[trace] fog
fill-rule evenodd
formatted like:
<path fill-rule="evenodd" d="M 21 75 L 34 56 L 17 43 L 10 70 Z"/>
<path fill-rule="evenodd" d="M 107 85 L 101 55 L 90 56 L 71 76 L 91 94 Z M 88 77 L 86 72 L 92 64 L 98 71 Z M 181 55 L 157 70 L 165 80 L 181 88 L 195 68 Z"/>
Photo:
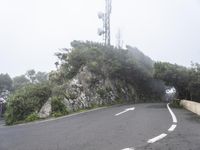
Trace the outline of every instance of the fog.
<path fill-rule="evenodd" d="M 97 15 L 98 11 L 103 11 L 104 7 L 104 0 L 75 0 L 71 1 L 67 0 L 8 0 L 5 1 L 1 0 L 0 3 L 0 62 L 0 73 L 8 73 L 12 76 L 20 75 L 31 69 L 43 71 L 49 71 L 55 68 L 54 62 L 57 60 L 54 54 L 60 48 L 69 47 L 72 40 L 89 40 L 102 42 L 102 37 L 97 36 L 97 30 L 102 24 Z M 122 38 L 124 45 L 128 44 L 138 48 L 154 60 L 166 61 L 182 65 L 189 66 L 191 61 L 200 62 L 200 46 L 199 42 L 200 36 L 200 0 L 146 0 L 113 0 L 111 19 L 111 41 L 114 46 L 116 43 L 116 35 L 119 28 L 122 34 Z"/>

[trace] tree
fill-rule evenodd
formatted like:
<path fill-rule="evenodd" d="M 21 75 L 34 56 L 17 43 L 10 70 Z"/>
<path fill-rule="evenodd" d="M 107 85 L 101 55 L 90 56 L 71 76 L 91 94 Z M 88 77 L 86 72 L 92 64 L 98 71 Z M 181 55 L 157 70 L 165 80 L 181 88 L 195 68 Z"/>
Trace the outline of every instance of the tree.
<path fill-rule="evenodd" d="M 193 65 L 192 68 L 188 68 L 174 64 L 158 62 L 156 64 L 155 62 L 154 69 L 155 67 L 154 76 L 155 78 L 163 80 L 166 84 L 170 86 L 174 86 L 176 88 L 179 100 L 180 99 L 187 99 L 191 100 L 200 101 L 200 73 L 199 64 Z"/>
<path fill-rule="evenodd" d="M 200 102 L 200 64 L 196 63 L 192 63 L 191 65 L 192 67 L 190 71 L 190 75 L 191 79 L 190 78 L 189 88 L 190 92 L 191 100 Z"/>
<path fill-rule="evenodd" d="M 192 82 L 189 84 L 189 88 L 191 100 L 195 101 L 200 102 L 200 82 L 198 81 L 199 82 L 195 81 L 197 82 Z"/>
<path fill-rule="evenodd" d="M 40 71 L 36 73 L 35 78 L 38 83 L 41 83 L 49 81 L 48 80 L 48 74 L 44 72 L 40 72 Z"/>
<path fill-rule="evenodd" d="M 34 83 L 36 79 L 36 74 L 35 70 L 31 69 L 33 70 L 28 70 L 26 74 L 26 75 L 31 82 L 32 83 Z"/>
<path fill-rule="evenodd" d="M 11 77 L 7 74 L 0 74 L 0 93 L 6 90 L 11 91 L 12 87 L 12 81 Z"/>
<path fill-rule="evenodd" d="M 89 71 L 104 79 L 108 78 L 112 80 L 120 80 L 127 83 L 132 85 L 138 94 L 143 96 L 140 97 L 149 97 L 156 94 L 158 100 L 163 93 L 164 85 L 156 80 L 153 79 L 153 66 L 154 62 L 150 58 L 146 56 L 140 51 L 136 48 L 131 48 L 133 47 L 128 46 L 126 50 L 122 49 L 115 48 L 111 46 L 106 46 L 98 43 L 73 41 L 71 44 L 72 48 L 73 49 L 65 51 L 62 53 L 56 53 L 60 63 L 59 67 L 56 72 L 50 74 L 51 81 L 56 81 L 60 86 L 66 82 L 76 76 L 79 71 L 85 66 L 86 66 Z M 153 83 L 158 83 L 161 90 L 157 94 L 156 92 L 158 88 Z"/>
<path fill-rule="evenodd" d="M 14 90 L 19 89 L 23 87 L 28 84 L 33 83 L 31 84 L 35 83 L 33 84 L 39 83 L 43 83 L 48 81 L 48 74 L 44 72 L 37 72 L 37 74 L 34 70 L 30 70 L 28 71 L 27 71 L 26 75 L 22 75 L 14 77 L 13 80 L 13 84 Z"/>
<path fill-rule="evenodd" d="M 13 86 L 14 90 L 20 89 L 21 88 L 30 83 L 30 82 L 26 77 L 25 75 L 20 75 L 22 76 L 17 76 L 13 78 Z"/>

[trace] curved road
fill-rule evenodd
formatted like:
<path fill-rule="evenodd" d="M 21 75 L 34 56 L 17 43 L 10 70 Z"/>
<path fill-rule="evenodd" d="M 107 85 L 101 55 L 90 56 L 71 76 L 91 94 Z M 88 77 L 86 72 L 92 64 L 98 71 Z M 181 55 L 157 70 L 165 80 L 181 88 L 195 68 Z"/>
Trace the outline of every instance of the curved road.
<path fill-rule="evenodd" d="M 19 125 L 11 127 L 0 126 L 0 150 L 134 150 L 147 150 L 151 149 L 156 150 L 200 150 L 200 118 L 193 114 L 183 109 L 172 109 L 172 112 L 177 119 L 177 123 L 172 119 L 172 115 L 168 109 L 167 104 L 163 103 L 152 104 L 141 104 L 118 106 L 110 107 L 79 114 L 66 117 L 59 119 L 49 121 L 33 123 L 25 125 Z"/>

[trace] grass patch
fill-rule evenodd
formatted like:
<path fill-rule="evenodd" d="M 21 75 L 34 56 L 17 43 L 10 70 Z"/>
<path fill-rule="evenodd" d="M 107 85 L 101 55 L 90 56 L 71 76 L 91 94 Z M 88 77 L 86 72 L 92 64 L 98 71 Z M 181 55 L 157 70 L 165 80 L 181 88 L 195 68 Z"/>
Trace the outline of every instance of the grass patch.
<path fill-rule="evenodd" d="M 51 102 L 52 110 L 52 114 L 50 114 L 54 117 L 58 117 L 66 115 L 69 113 L 66 107 L 63 103 L 62 97 L 53 97 Z"/>
<path fill-rule="evenodd" d="M 35 121 L 40 119 L 37 113 L 33 113 L 29 115 L 25 120 L 25 122 L 30 122 Z"/>

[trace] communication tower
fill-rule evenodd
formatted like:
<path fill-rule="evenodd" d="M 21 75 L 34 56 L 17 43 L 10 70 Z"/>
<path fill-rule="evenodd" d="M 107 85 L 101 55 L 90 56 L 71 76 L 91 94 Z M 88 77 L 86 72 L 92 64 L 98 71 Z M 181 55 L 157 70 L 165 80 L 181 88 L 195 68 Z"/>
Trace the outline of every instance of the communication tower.
<path fill-rule="evenodd" d="M 110 39 L 111 41 L 110 34 L 110 18 L 112 7 L 112 0 L 105 0 L 106 3 L 105 8 L 105 12 L 103 13 L 104 12 L 99 12 L 98 14 L 98 18 L 101 19 L 102 19 L 103 24 L 103 28 L 99 28 L 98 30 L 98 34 L 99 36 L 103 36 L 103 38 L 105 45 L 110 45 Z"/>

